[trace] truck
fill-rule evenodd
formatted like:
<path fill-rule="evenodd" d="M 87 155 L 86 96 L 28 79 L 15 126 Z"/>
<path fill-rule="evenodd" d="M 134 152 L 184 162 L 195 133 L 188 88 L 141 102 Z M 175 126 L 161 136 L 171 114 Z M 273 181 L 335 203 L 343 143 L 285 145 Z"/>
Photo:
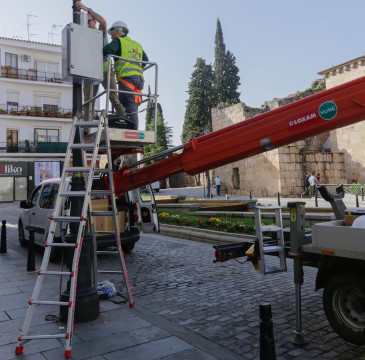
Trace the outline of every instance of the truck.
<path fill-rule="evenodd" d="M 113 174 L 114 188 L 116 193 L 122 193 L 171 176 L 183 172 L 192 175 L 264 152 L 328 131 L 355 123 L 365 119 L 365 76 L 346 83 L 230 126 L 193 139 L 187 143 L 160 153 L 160 160 L 141 168 L 137 166 L 144 162 L 148 163 L 151 159 L 147 158 L 134 164 L 125 165 Z M 355 344 L 365 344 L 365 248 L 363 244 L 365 237 L 365 230 L 344 226 L 345 207 L 340 205 L 338 199 L 328 198 L 333 205 L 337 218 L 335 222 L 314 225 L 311 234 L 306 234 L 303 230 L 299 231 L 294 224 L 290 234 L 289 244 L 282 246 L 285 250 L 285 257 L 294 257 L 296 264 L 294 278 L 300 298 L 301 270 L 303 265 L 317 266 L 316 290 L 324 288 L 323 300 L 324 310 L 333 329 L 346 340 Z M 246 256 L 246 252 L 253 244 L 242 244 L 236 248 L 216 248 L 216 261 L 223 261 L 240 256 Z M 253 259 L 264 259 L 264 243 L 262 249 L 257 245 Z M 300 209 L 300 218 L 304 217 L 301 204 L 294 204 L 292 216 L 296 218 Z M 109 188 L 109 177 L 103 177 L 104 187 Z M 297 327 L 297 336 L 301 337 L 301 325 L 299 320 Z M 273 251 L 273 255 L 278 255 L 278 251 Z M 159 158 L 158 153 L 153 159 Z M 296 342 L 300 343 L 297 337 Z"/>

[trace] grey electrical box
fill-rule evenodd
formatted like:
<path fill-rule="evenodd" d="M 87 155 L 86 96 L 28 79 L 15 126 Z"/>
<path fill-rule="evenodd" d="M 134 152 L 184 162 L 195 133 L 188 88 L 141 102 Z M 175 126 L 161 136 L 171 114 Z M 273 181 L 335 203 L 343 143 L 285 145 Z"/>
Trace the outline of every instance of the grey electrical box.
<path fill-rule="evenodd" d="M 81 81 L 87 84 L 94 84 L 103 81 L 103 56 L 102 52 L 103 44 L 103 32 L 99 30 L 89 28 L 89 27 L 73 23 L 66 25 L 62 32 L 62 78 L 66 81 L 80 82 Z"/>

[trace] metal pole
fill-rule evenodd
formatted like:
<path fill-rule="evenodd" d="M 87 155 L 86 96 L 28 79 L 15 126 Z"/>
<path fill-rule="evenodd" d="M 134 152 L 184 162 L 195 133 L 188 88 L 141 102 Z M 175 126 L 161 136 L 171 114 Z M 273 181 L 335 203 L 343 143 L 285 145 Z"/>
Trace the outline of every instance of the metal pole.
<path fill-rule="evenodd" d="M 7 243 L 6 224 L 6 220 L 2 220 L 1 236 L 0 253 L 7 253 Z"/>
<path fill-rule="evenodd" d="M 250 191 L 249 196 L 250 200 L 252 200 L 252 191 Z"/>
<path fill-rule="evenodd" d="M 314 189 L 315 189 L 315 207 L 318 207 L 318 191 L 316 185 Z"/>
<path fill-rule="evenodd" d="M 361 190 L 362 201 L 364 201 L 364 188 L 362 185 Z"/>
<path fill-rule="evenodd" d="M 359 207 L 359 199 L 357 194 L 356 197 L 356 207 Z"/>
<path fill-rule="evenodd" d="M 275 347 L 275 343 L 274 339 L 272 318 L 271 305 L 268 303 L 264 304 L 260 304 L 260 352 L 260 360 L 276 360 Z"/>
<path fill-rule="evenodd" d="M 35 271 L 35 252 L 34 233 L 34 229 L 29 229 L 29 245 L 28 249 L 27 266 L 27 271 Z"/>
<path fill-rule="evenodd" d="M 93 283 L 93 258 L 94 248 L 91 234 L 87 233 L 87 229 L 85 229 L 79 263 L 76 297 L 75 314 L 75 322 L 85 322 L 95 320 L 99 315 L 99 299 L 97 291 Z M 82 81 L 74 81 L 73 86 L 73 122 L 78 121 L 82 116 Z M 84 197 L 71 197 L 70 204 L 70 216 L 80 217 L 84 204 Z M 81 191 L 85 190 L 85 181 L 82 172 L 75 172 L 71 181 L 71 191 Z M 74 244 L 77 240 L 79 224 L 70 222 L 70 233 L 64 237 L 65 242 Z M 82 153 L 81 149 L 72 149 L 72 157 L 73 167 L 83 167 Z M 73 22 L 80 25 L 80 9 L 76 9 L 76 0 L 73 0 Z M 72 272 L 72 263 L 74 252 L 73 248 L 66 252 L 67 258 L 67 265 Z M 67 288 L 61 295 L 61 301 L 68 301 L 70 294 L 70 279 L 67 284 Z M 68 308 L 60 306 L 60 317 L 63 322 L 67 321 Z M 82 129 L 78 127 L 75 133 L 74 144 L 81 144 L 81 133 Z"/>
<path fill-rule="evenodd" d="M 277 196 L 278 200 L 278 206 L 281 206 L 280 201 L 280 193 L 279 191 Z"/>

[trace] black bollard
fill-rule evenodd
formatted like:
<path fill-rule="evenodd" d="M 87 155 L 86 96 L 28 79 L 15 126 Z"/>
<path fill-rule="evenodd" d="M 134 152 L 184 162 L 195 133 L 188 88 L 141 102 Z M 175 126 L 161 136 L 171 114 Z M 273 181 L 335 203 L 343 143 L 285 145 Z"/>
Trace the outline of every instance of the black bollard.
<path fill-rule="evenodd" d="M 357 209 L 359 206 L 359 202 L 358 195 L 356 195 L 356 205 Z"/>
<path fill-rule="evenodd" d="M 28 254 L 27 263 L 27 271 L 35 271 L 35 252 L 34 233 L 34 229 L 29 229 L 29 235 L 30 233 L 29 240 Z"/>
<path fill-rule="evenodd" d="M 316 186 L 315 189 L 315 207 L 318 207 L 318 191 Z"/>
<path fill-rule="evenodd" d="M 7 242 L 6 235 L 6 220 L 2 220 L 1 238 L 0 251 L 0 253 L 7 253 Z"/>
<path fill-rule="evenodd" d="M 252 191 L 250 191 L 250 196 L 249 194 L 250 201 L 252 198 Z"/>
<path fill-rule="evenodd" d="M 276 360 L 275 347 L 272 318 L 271 306 L 268 302 L 264 304 L 260 304 L 260 360 Z"/>
<path fill-rule="evenodd" d="M 280 193 L 279 191 L 277 196 L 278 200 L 278 206 L 281 206 L 280 199 Z"/>

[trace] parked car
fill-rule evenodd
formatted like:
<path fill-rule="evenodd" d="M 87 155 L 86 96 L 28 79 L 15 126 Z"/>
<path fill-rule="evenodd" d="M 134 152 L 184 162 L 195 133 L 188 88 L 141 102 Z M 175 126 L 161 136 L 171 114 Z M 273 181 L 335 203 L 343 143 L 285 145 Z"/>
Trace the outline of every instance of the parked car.
<path fill-rule="evenodd" d="M 151 188 L 147 187 L 143 193 L 138 189 L 126 193 L 122 196 L 116 199 L 122 248 L 125 253 L 131 252 L 140 237 L 140 230 L 147 232 L 159 231 L 159 226 L 156 207 L 153 194 Z M 34 239 L 36 244 L 43 246 L 46 241 L 50 224 L 50 218 L 53 214 L 61 178 L 55 178 L 44 181 L 35 188 L 28 199 L 20 202 L 20 206 L 23 210 L 20 214 L 18 224 L 19 242 L 21 246 L 27 246 L 29 239 L 29 230 L 34 228 Z M 96 233 L 99 231 L 110 231 L 115 227 L 111 217 L 93 217 L 93 221 L 96 234 L 96 240 L 98 251 L 116 244 L 116 240 L 114 235 L 103 235 Z M 92 199 L 92 204 L 93 210 L 107 210 L 111 207 L 109 198 L 102 199 Z M 58 224 L 56 227 L 54 242 L 62 242 L 63 236 L 68 232 L 68 224 L 63 221 L 62 226 Z M 62 248 L 53 247 L 51 252 L 50 261 L 55 262 L 60 260 Z M 70 210 L 70 203 L 67 198 L 63 198 L 61 203 L 62 215 L 67 216 Z M 69 189 L 70 185 L 70 179 L 66 179 L 65 189 Z"/>

